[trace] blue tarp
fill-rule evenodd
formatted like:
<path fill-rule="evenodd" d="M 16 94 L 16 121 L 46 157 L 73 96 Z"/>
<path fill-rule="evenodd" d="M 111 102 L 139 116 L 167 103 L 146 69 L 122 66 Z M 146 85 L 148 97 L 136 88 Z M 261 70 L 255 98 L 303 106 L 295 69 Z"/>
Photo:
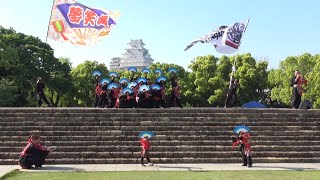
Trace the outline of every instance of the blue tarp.
<path fill-rule="evenodd" d="M 255 101 L 250 101 L 252 102 L 249 102 L 243 105 L 242 108 L 266 108 L 268 107 L 260 103 Z"/>

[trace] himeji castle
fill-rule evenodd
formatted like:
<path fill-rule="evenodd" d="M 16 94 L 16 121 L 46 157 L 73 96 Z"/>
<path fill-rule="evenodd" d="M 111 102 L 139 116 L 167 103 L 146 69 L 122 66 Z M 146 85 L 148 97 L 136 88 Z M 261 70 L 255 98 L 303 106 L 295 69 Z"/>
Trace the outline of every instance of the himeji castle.
<path fill-rule="evenodd" d="M 151 57 L 147 49 L 144 48 L 144 44 L 141 38 L 137 40 L 131 40 L 130 44 L 128 42 L 129 48 L 125 49 L 125 53 L 124 53 L 122 58 L 118 57 L 113 57 L 115 58 L 111 59 L 110 66 L 110 70 L 123 70 L 128 68 L 129 67 L 133 66 L 139 69 L 144 69 L 142 68 L 148 67 L 152 64 L 154 60 Z"/>

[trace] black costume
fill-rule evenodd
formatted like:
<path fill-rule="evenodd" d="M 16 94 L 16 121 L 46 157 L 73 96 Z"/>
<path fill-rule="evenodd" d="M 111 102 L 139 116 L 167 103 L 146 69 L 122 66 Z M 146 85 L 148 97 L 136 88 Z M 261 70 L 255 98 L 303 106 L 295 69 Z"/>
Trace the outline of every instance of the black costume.
<path fill-rule="evenodd" d="M 228 89 L 227 97 L 225 101 L 225 107 L 234 107 L 236 102 L 237 95 L 236 94 L 237 89 L 239 84 L 232 79 L 230 82 L 229 91 Z"/>
<path fill-rule="evenodd" d="M 138 106 L 133 93 L 129 94 L 121 94 L 119 98 L 119 108 L 136 108 Z"/>
<path fill-rule="evenodd" d="M 138 104 L 140 108 L 152 108 L 154 107 L 153 102 L 153 100 L 151 94 L 149 92 L 145 91 L 146 92 L 139 92 L 139 100 Z"/>
<path fill-rule="evenodd" d="M 36 90 L 37 88 L 38 102 L 38 107 L 41 107 L 42 103 L 43 103 L 42 100 L 50 107 L 51 105 L 47 99 L 45 95 L 44 90 L 45 86 L 43 82 L 39 81 L 37 83 Z"/>
<path fill-rule="evenodd" d="M 180 96 L 180 90 L 179 86 L 177 82 L 177 79 L 174 77 L 171 78 L 171 83 L 172 87 L 170 99 L 170 107 L 175 107 L 177 106 L 181 108 L 183 107 L 181 103 Z"/>
<path fill-rule="evenodd" d="M 299 92 L 299 88 L 298 84 L 300 79 L 295 76 L 293 76 L 291 80 L 291 87 L 293 87 L 292 92 L 291 103 L 293 108 L 298 109 L 301 103 L 302 91 L 300 94 Z"/>
<path fill-rule="evenodd" d="M 161 105 L 163 108 L 166 108 L 166 104 L 164 99 L 163 98 L 163 94 L 162 96 L 161 90 L 153 90 L 152 92 L 152 96 L 154 103 L 154 107 L 156 108 L 160 108 Z"/>

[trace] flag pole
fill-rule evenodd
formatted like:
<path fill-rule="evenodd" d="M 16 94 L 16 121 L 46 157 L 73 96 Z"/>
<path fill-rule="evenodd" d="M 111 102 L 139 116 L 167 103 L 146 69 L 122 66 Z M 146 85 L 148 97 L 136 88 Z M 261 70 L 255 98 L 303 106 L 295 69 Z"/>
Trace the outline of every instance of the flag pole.
<path fill-rule="evenodd" d="M 52 16 L 54 6 L 55 2 L 55 0 L 53 0 L 52 7 L 49 20 L 48 25 L 47 32 L 46 41 L 45 42 L 47 43 L 49 31 L 51 18 Z"/>

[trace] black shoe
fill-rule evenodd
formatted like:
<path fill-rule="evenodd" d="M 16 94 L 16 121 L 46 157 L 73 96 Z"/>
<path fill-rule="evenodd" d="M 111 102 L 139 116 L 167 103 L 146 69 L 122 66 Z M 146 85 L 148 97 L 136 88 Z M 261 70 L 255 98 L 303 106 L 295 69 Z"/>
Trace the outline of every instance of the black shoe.
<path fill-rule="evenodd" d="M 247 164 L 243 164 L 242 166 L 247 166 Z"/>
<path fill-rule="evenodd" d="M 22 166 L 22 169 L 32 169 L 32 166 Z"/>
<path fill-rule="evenodd" d="M 249 168 L 253 167 L 251 166 L 253 165 L 248 165 Z"/>

